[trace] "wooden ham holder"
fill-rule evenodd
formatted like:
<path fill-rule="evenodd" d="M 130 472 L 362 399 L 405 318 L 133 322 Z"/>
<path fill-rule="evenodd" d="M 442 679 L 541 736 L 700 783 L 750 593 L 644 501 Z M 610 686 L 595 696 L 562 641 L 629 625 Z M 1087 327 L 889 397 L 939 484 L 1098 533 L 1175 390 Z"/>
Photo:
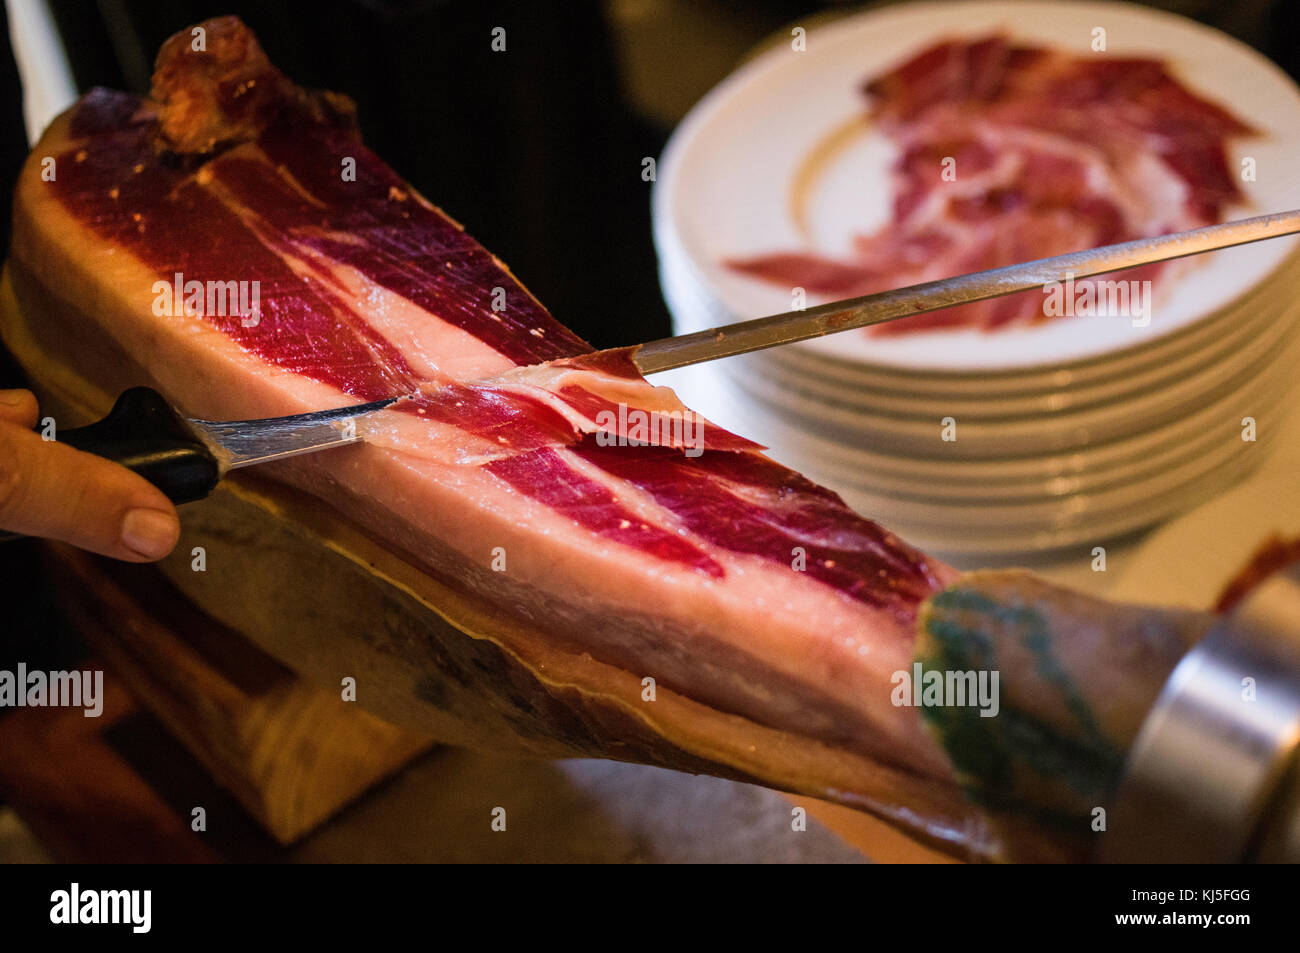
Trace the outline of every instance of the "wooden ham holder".
<path fill-rule="evenodd" d="M 790 744 L 779 733 L 678 697 L 649 715 L 640 700 L 640 678 L 502 623 L 491 608 L 448 589 L 314 500 L 283 486 L 259 480 L 254 468 L 228 477 L 209 498 L 182 508 L 182 542 L 158 567 L 117 566 L 61 546 L 49 546 L 50 564 L 63 584 L 72 617 L 94 649 L 227 790 L 281 843 L 291 842 L 435 742 L 540 757 L 601 756 L 625 749 L 630 760 L 751 781 L 761 777 L 745 768 L 757 746 Z M 41 318 L 48 309 L 73 307 L 44 288 L 24 288 L 28 311 L 20 314 L 8 271 L 0 287 L 0 325 L 6 346 L 28 372 L 45 413 L 69 427 L 101 417 L 116 395 L 48 357 L 41 345 Z M 803 797 L 797 801 L 844 838 L 880 861 L 933 862 L 952 858 L 865 813 Z M 863 769 L 855 758 L 807 763 L 788 753 L 789 776 L 760 779 L 790 789 L 852 790 Z M 111 364 L 122 359 L 91 340 L 80 348 Z M 343 679 L 354 679 L 356 703 L 341 699 Z M 579 687 L 599 681 L 602 693 Z"/>
<path fill-rule="evenodd" d="M 333 695 L 308 685 L 243 637 L 198 611 L 155 571 L 124 567 L 60 544 L 48 544 L 46 563 L 63 596 L 61 607 L 96 655 L 106 661 L 137 697 L 277 842 L 290 844 L 433 744 L 426 736 L 400 729 Z"/>

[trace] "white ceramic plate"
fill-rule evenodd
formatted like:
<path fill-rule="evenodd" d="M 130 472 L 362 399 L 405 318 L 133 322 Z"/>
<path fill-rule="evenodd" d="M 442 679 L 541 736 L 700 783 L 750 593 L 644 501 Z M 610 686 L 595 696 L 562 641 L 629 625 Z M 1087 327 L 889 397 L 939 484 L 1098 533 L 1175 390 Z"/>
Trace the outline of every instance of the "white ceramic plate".
<path fill-rule="evenodd" d="M 1295 326 L 1295 309 L 1292 313 L 1272 322 L 1195 371 L 1157 387 L 1140 388 L 1126 398 L 1055 414 L 982 416 L 962 413 L 956 409 L 937 415 L 889 415 L 835 405 L 823 399 L 806 397 L 796 387 L 733 364 L 737 388 L 764 408 L 802 430 L 823 434 L 848 446 L 867 446 L 898 455 L 956 460 L 1025 457 L 1080 450 L 1136 435 L 1154 434 L 1168 426 L 1178 426 L 1209 403 L 1236 392 L 1276 358 L 1276 349 Z M 941 419 L 951 415 L 956 423 L 958 440 L 947 444 L 940 441 Z"/>
<path fill-rule="evenodd" d="M 1242 387 L 1171 422 L 1167 427 L 1075 451 L 1030 457 L 981 460 L 906 457 L 872 451 L 867 445 L 851 446 L 768 418 L 766 423 L 755 419 L 749 431 L 770 444 L 774 455 L 837 488 L 856 487 L 930 502 L 964 504 L 970 500 L 993 499 L 1032 501 L 1065 496 L 1084 488 L 1115 485 L 1211 450 L 1240 432 L 1240 417 L 1250 415 L 1261 421 L 1274 412 L 1290 373 L 1280 353 L 1277 361 Z"/>
<path fill-rule="evenodd" d="M 860 394 L 896 393 L 960 401 L 1005 400 L 1032 396 L 1053 398 L 1084 393 L 1090 388 L 1112 386 L 1116 381 L 1132 379 L 1199 350 L 1207 351 L 1243 325 L 1270 321 L 1294 302 L 1300 283 L 1300 253 L 1290 257 L 1283 268 L 1233 304 L 1148 344 L 1089 361 L 1049 365 L 998 374 L 937 374 L 914 370 L 885 369 L 834 359 L 801 347 L 779 348 L 760 353 L 763 361 L 790 368 L 792 373 L 834 389 L 841 401 L 851 401 Z"/>
<path fill-rule="evenodd" d="M 718 302 L 725 312 L 745 318 L 789 309 L 789 294 L 719 266 L 725 258 L 799 247 L 835 255 L 851 235 L 874 230 L 886 217 L 888 151 L 866 144 L 845 154 L 846 169 L 835 171 L 827 181 L 858 183 L 852 193 L 816 200 L 807 238 L 791 215 L 788 190 L 810 146 L 863 110 L 859 85 L 955 29 L 972 36 L 1001 29 L 1017 38 L 1087 53 L 1093 27 L 1107 29 L 1109 55 L 1151 55 L 1167 60 L 1187 86 L 1222 103 L 1268 134 L 1231 143 L 1231 163 L 1248 154 L 1256 160 L 1258 180 L 1243 184 L 1250 204 L 1231 213 L 1252 214 L 1300 206 L 1300 181 L 1290 174 L 1300 143 L 1300 92 L 1277 66 L 1228 36 L 1177 16 L 1124 4 L 1044 2 L 1004 3 L 971 2 L 903 5 L 869 12 L 813 29 L 804 54 L 781 45 L 756 58 L 713 90 L 677 130 L 660 163 L 654 198 L 656 240 L 662 256 L 680 255 L 692 265 L 704 298 Z M 898 368 L 987 372 L 1096 358 L 1168 335 L 1227 305 L 1276 270 L 1297 245 L 1292 238 L 1205 255 L 1177 281 L 1165 284 L 1168 294 L 1149 327 L 1140 330 L 1121 318 L 1076 318 L 991 333 L 967 330 L 940 330 L 882 339 L 851 332 L 799 346 L 844 360 Z"/>
<path fill-rule="evenodd" d="M 1164 386 L 1194 379 L 1245 348 L 1285 315 L 1262 309 L 1227 327 L 1209 326 L 1216 333 L 1143 369 L 1106 378 L 1097 384 L 1065 385 L 1050 391 L 992 392 L 958 396 L 862 386 L 850 387 L 784 358 L 778 349 L 755 362 L 752 373 L 766 389 L 787 391 L 808 401 L 810 412 L 837 411 L 923 419 L 929 423 L 948 415 L 979 421 L 1003 421 L 1014 418 L 1034 418 L 1050 429 L 1066 413 L 1124 402 L 1128 412 L 1135 414 L 1142 400 Z"/>

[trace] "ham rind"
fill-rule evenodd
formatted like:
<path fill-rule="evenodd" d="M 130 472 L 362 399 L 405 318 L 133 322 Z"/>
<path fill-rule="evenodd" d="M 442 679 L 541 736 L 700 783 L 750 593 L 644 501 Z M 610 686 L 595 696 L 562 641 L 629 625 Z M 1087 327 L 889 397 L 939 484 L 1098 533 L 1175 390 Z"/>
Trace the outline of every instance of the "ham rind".
<path fill-rule="evenodd" d="M 877 232 L 856 238 L 852 256 L 841 261 L 800 251 L 780 251 L 726 262 L 735 270 L 787 288 L 797 286 L 827 297 L 855 296 L 1112 243 L 1174 232 L 1219 222 L 1226 207 L 1243 199 L 1225 159 L 1225 140 L 1253 132 L 1245 123 L 1182 86 L 1159 60 L 1076 58 L 1044 48 L 1021 46 L 997 35 L 976 40 L 941 42 L 865 85 L 872 119 L 899 149 L 893 169 L 893 220 Z M 995 328 L 1050 320 L 1043 293 L 1028 292 L 919 315 L 869 329 L 872 335 L 894 335 L 941 327 Z M 1120 276 L 1129 281 L 1153 280 L 1172 266 L 1157 266 Z M 1115 277 L 1077 280 L 1077 290 Z"/>
<path fill-rule="evenodd" d="M 829 797 L 875 812 L 954 849 L 994 855 L 980 812 L 961 801 L 948 758 L 912 710 L 891 703 L 891 675 L 909 665 L 919 604 L 955 577 L 952 570 L 850 510 L 837 495 L 768 460 L 753 444 L 695 416 L 668 390 L 646 384 L 625 351 L 596 352 L 557 322 L 493 257 L 365 148 L 353 130 L 345 101 L 295 89 L 269 65 L 238 20 L 208 21 L 206 51 L 192 52 L 187 31 L 163 47 L 152 100 L 94 90 L 56 121 L 38 143 L 18 185 L 10 276 L 42 353 L 108 389 L 151 383 L 188 415 L 232 419 L 304 412 L 397 394 L 406 399 L 362 421 L 364 445 L 265 465 L 259 475 L 292 489 L 424 575 L 452 598 L 493 606 L 493 627 L 521 632 L 513 657 L 582 660 L 579 669 L 654 678 L 663 695 L 661 724 L 731 725 L 679 757 L 637 752 L 679 750 L 687 729 L 658 749 L 632 747 L 633 738 L 571 749 L 744 777 Z M 239 282 L 259 282 L 259 301 L 213 313 L 205 296 L 188 312 L 169 290 L 178 282 L 224 287 L 234 302 Z M 574 675 L 588 699 L 610 694 L 613 674 L 584 688 Z M 43 177 L 46 156 L 58 173 Z"/>

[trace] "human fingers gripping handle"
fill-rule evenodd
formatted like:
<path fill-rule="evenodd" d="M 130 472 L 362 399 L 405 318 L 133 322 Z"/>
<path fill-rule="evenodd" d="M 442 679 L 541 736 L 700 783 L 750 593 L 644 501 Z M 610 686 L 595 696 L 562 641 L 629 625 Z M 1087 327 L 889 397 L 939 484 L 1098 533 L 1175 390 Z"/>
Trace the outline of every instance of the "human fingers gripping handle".
<path fill-rule="evenodd" d="M 174 547 L 179 536 L 179 522 L 169 496 L 143 476 L 112 461 L 118 459 L 157 467 L 160 462 L 155 455 L 131 461 L 129 441 L 114 440 L 113 415 L 90 427 L 67 431 L 53 442 L 28 429 L 34 415 L 34 404 L 20 397 L 18 417 L 2 398 L 15 392 L 0 392 L 0 528 L 21 534 L 58 539 L 107 556 L 140 563 L 163 557 Z M 90 453 L 71 445 L 72 440 L 81 443 Z M 184 483 L 193 488 L 193 476 Z"/>
<path fill-rule="evenodd" d="M 59 442 L 113 461 L 137 473 L 163 492 L 175 505 L 205 498 L 220 480 L 220 466 L 214 454 L 159 393 L 147 387 L 135 387 L 123 392 L 107 416 L 93 424 L 61 432 L 57 436 Z"/>

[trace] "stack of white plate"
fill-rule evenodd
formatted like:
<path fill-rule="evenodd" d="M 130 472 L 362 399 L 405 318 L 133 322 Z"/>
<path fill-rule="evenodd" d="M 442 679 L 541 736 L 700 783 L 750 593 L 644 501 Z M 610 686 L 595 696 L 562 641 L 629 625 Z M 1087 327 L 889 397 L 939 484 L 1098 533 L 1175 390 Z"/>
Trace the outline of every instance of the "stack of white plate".
<path fill-rule="evenodd" d="M 922 545 L 947 555 L 1010 555 L 1096 543 L 1155 523 L 1220 491 L 1261 460 L 1300 353 L 1300 254 L 1292 238 L 1200 256 L 1159 281 L 1149 324 L 1121 317 L 1074 317 L 997 331 L 935 330 L 879 338 L 861 330 L 663 375 L 689 402 L 717 422 L 769 445 L 773 456 L 839 491 L 852 505 Z M 929 4 L 886 8 L 810 30 L 805 53 L 782 44 L 750 62 L 706 97 L 678 129 L 661 162 L 653 206 L 662 285 L 679 334 L 792 308 L 791 292 L 742 276 L 723 265 L 726 259 L 792 248 L 840 257 L 854 236 L 873 231 L 888 217 L 890 147 L 862 123 L 861 82 L 955 31 L 974 37 L 998 29 L 1030 42 L 1086 52 L 1093 27 L 1106 27 L 1111 55 L 1152 55 L 1169 62 L 1183 83 L 1229 107 L 1264 133 L 1230 142 L 1230 166 L 1249 156 L 1258 175 L 1241 184 L 1249 200 L 1229 217 L 1300 207 L 1300 90 L 1268 60 L 1222 34 L 1167 14 L 1127 5 L 1055 3 Z M 839 141 L 834 155 L 821 154 L 810 177 L 807 154 L 829 138 Z"/>

